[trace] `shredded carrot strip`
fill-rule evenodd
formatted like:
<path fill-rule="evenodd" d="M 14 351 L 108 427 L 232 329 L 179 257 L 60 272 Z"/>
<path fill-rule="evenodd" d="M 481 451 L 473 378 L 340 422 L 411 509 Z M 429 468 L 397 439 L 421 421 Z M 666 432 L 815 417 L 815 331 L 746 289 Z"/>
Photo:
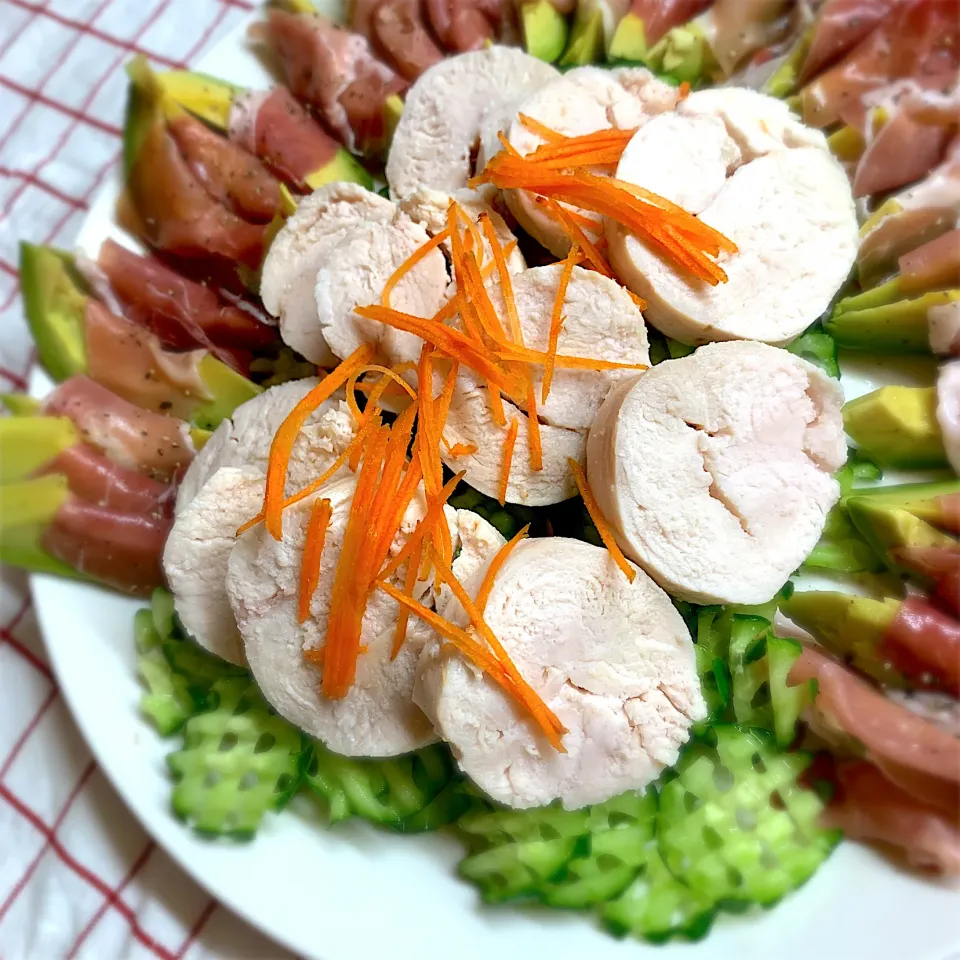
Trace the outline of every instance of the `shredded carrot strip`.
<path fill-rule="evenodd" d="M 642 298 L 628 288 L 624 288 L 637 307 L 642 311 L 647 308 L 647 302 Z"/>
<path fill-rule="evenodd" d="M 499 639 L 463 586 L 457 579 L 448 565 L 428 546 L 438 570 L 441 580 L 448 585 L 470 619 L 472 628 L 484 639 L 503 668 L 513 688 L 511 692 L 515 699 L 526 708 L 555 748 L 561 752 L 565 752 L 560 735 L 567 731 L 555 715 L 522 676 Z"/>
<path fill-rule="evenodd" d="M 302 562 L 298 614 L 298 622 L 302 624 L 307 620 L 310 614 L 310 604 L 319 582 L 321 561 L 327 532 L 332 512 L 332 502 L 328 499 L 319 499 L 312 505 L 308 523 Z"/>
<path fill-rule="evenodd" d="M 431 343 L 443 353 L 474 370 L 482 377 L 492 383 L 505 393 L 516 392 L 516 381 L 480 348 L 475 341 L 454 329 L 435 322 L 379 306 L 356 307 L 355 312 L 360 316 L 414 334 Z"/>
<path fill-rule="evenodd" d="M 555 358 L 555 369 L 572 369 L 601 371 L 621 369 L 630 370 L 647 370 L 649 365 L 626 363 L 574 356 L 559 353 Z M 547 359 L 547 353 L 524 347 L 519 347 L 511 344 L 504 346 L 498 353 L 504 361 L 545 364 Z"/>
<path fill-rule="evenodd" d="M 590 488 L 583 470 L 579 463 L 568 457 L 568 463 L 581 496 L 591 519 L 596 527 L 605 546 L 617 565 L 632 584 L 636 576 L 636 571 L 627 560 L 618 546 L 610 528 L 606 521 Z"/>
<path fill-rule="evenodd" d="M 459 483 L 465 477 L 465 471 L 461 471 L 448 481 L 435 499 L 431 501 L 426 513 L 412 533 L 408 536 L 404 545 L 398 553 L 386 564 L 379 574 L 379 580 L 386 580 L 394 574 L 412 554 L 417 545 L 422 542 L 435 522 L 445 516 L 444 509 L 447 502 Z"/>
<path fill-rule="evenodd" d="M 408 395 L 413 400 L 417 400 L 417 394 L 413 387 L 399 374 L 405 370 L 412 370 L 416 369 L 415 364 L 408 362 L 389 368 L 376 364 L 370 364 L 366 366 L 360 371 L 360 375 L 364 375 L 368 373 L 379 373 L 390 379 Z"/>
<path fill-rule="evenodd" d="M 418 578 L 423 546 L 422 541 L 415 549 L 410 559 L 404 581 L 403 593 L 412 599 Z M 395 660 L 402 648 L 406 638 L 410 609 L 405 606 L 401 606 L 398 616 L 394 636 L 393 646 L 391 652 L 391 660 Z"/>
<path fill-rule="evenodd" d="M 437 234 L 420 247 L 397 268 L 387 282 L 383 290 L 381 301 L 382 305 L 389 307 L 391 296 L 396 287 L 406 274 L 413 270 L 415 266 L 450 237 L 449 227 Z"/>
<path fill-rule="evenodd" d="M 678 96 L 680 101 L 686 100 L 691 91 L 691 85 L 689 81 L 684 81 L 679 85 Z"/>
<path fill-rule="evenodd" d="M 491 561 L 484 576 L 476 598 L 476 606 L 482 614 L 485 610 L 488 599 L 494 585 L 495 579 L 506 560 L 520 541 L 527 537 L 531 526 L 527 523 L 513 538 L 500 548 Z"/>
<path fill-rule="evenodd" d="M 472 443 L 466 444 L 462 443 L 458 443 L 448 447 L 448 456 L 453 459 L 457 459 L 474 454 L 478 449 L 477 445 Z"/>
<path fill-rule="evenodd" d="M 482 227 L 493 255 L 493 259 L 497 270 L 501 288 L 501 292 L 505 302 L 512 339 L 518 343 L 523 343 L 523 338 L 513 288 L 512 280 L 506 260 L 506 253 L 502 247 L 493 224 L 489 217 L 485 213 L 481 218 Z"/>
<path fill-rule="evenodd" d="M 538 472 L 543 470 L 543 451 L 538 408 L 536 400 L 536 393 L 532 370 L 530 368 L 527 385 L 526 410 L 528 422 L 528 449 L 531 469 Z"/>
<path fill-rule="evenodd" d="M 299 402 L 280 426 L 272 443 L 268 461 L 263 511 L 265 516 L 267 530 L 276 541 L 282 539 L 282 504 L 290 457 L 299 432 L 312 413 L 349 379 L 353 372 L 371 361 L 375 354 L 375 347 L 370 344 L 365 344 L 348 357 L 339 367 L 326 377 Z"/>
<path fill-rule="evenodd" d="M 555 201 L 548 198 L 538 197 L 537 202 L 545 206 L 549 212 L 562 226 L 573 244 L 578 245 L 583 251 L 588 261 L 596 271 L 609 278 L 613 278 L 614 274 L 610 266 L 600 253 L 596 246 L 587 236 L 568 211 Z"/>
<path fill-rule="evenodd" d="M 505 505 L 508 489 L 514 450 L 519 428 L 519 421 L 515 416 L 511 421 L 503 446 L 503 454 L 498 492 L 498 500 L 501 506 Z"/>
<path fill-rule="evenodd" d="M 443 468 L 440 453 L 440 444 L 444 423 L 440 423 L 437 414 L 441 412 L 433 396 L 433 356 L 428 345 L 424 343 L 419 364 L 419 388 L 420 430 L 417 447 L 418 459 L 421 465 L 426 495 L 429 501 L 435 498 L 442 485 Z M 442 518 L 434 524 L 436 536 L 441 544 L 444 555 L 452 555 L 452 543 L 446 521 Z"/>
<path fill-rule="evenodd" d="M 522 125 L 537 136 L 549 143 L 554 143 L 561 142 L 566 139 L 563 135 L 530 116 L 520 113 L 518 119 Z"/>
<path fill-rule="evenodd" d="M 508 156 L 517 159 L 522 159 L 522 156 L 510 142 L 506 137 L 503 132 L 498 132 L 498 139 Z"/>
<path fill-rule="evenodd" d="M 579 244 L 574 243 L 567 257 L 564 262 L 553 307 L 549 334 L 547 355 L 541 393 L 541 402 L 546 403 L 549 395 L 556 363 L 559 337 L 564 318 L 562 313 L 567 291 L 580 250 Z"/>
<path fill-rule="evenodd" d="M 571 172 L 550 170 L 514 153 L 501 153 L 492 158 L 483 173 L 471 181 L 471 186 L 490 182 L 503 189 L 521 189 L 606 216 L 622 224 L 675 264 L 712 285 L 728 280 L 726 274 L 715 260 L 722 251 L 736 253 L 736 245 L 726 237 L 677 205 L 640 187 L 614 178 L 598 176 L 579 168 Z"/>
<path fill-rule="evenodd" d="M 625 148 L 637 130 L 606 129 L 575 137 L 567 137 L 560 141 L 538 147 L 533 153 L 527 155 L 526 159 L 546 169 L 567 169 L 580 166 L 615 166 L 619 161 Z"/>

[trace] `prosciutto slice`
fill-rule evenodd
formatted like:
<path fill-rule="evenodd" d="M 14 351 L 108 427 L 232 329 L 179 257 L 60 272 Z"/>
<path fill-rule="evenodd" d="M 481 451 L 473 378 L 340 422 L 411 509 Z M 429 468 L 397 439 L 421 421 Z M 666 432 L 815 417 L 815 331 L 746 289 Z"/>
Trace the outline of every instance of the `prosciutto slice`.
<path fill-rule="evenodd" d="M 955 616 L 960 609 L 960 546 L 954 548 L 944 547 L 924 547 L 902 548 L 894 552 L 894 559 L 935 582 L 934 598 L 947 613 Z M 954 670 L 960 669 L 956 661 L 952 664 Z"/>
<path fill-rule="evenodd" d="M 113 314 L 99 301 L 89 298 L 86 303 L 84 332 L 88 373 L 90 378 L 122 398 L 145 409 L 169 414 L 182 419 L 190 420 L 199 400 L 211 399 L 199 371 L 199 363 L 206 354 L 199 350 L 177 353 L 165 350 L 156 335 L 126 319 Z"/>
<path fill-rule="evenodd" d="M 880 652 L 901 673 L 926 686 L 937 686 L 960 697 L 960 622 L 954 617 L 942 612 L 919 596 L 909 595 L 904 600 L 884 636 Z M 960 573 L 960 553 L 954 557 L 954 577 Z"/>
<path fill-rule="evenodd" d="M 425 0 L 430 25 L 445 47 L 452 52 L 463 52 L 479 49 L 497 37 L 506 14 L 507 0 Z"/>
<path fill-rule="evenodd" d="M 849 839 L 874 841 L 894 847 L 915 867 L 960 875 L 960 826 L 956 815 L 950 815 L 918 800 L 886 779 L 875 767 L 865 762 L 840 763 L 836 769 L 837 795 L 824 814 L 824 826 L 841 829 Z"/>
<path fill-rule="evenodd" d="M 157 517 L 170 515 L 175 498 L 175 488 L 170 484 L 162 483 L 134 470 L 120 465 L 86 444 L 80 443 L 61 452 L 41 470 L 40 474 L 60 474 L 66 477 L 70 492 L 78 498 L 114 511 Z"/>
<path fill-rule="evenodd" d="M 256 223 L 269 223 L 280 211 L 281 200 L 278 183 L 255 156 L 230 140 L 217 134 L 196 118 L 184 113 L 169 120 L 169 130 L 190 170 L 211 197 L 246 220 Z"/>
<path fill-rule="evenodd" d="M 815 732 L 840 749 L 862 754 L 885 773 L 887 778 L 916 799 L 949 812 L 956 811 L 960 802 L 960 742 L 932 724 L 890 700 L 843 665 L 811 647 L 806 647 L 790 672 L 790 682 L 797 684 L 813 679 L 817 681 L 819 691 L 807 717 Z"/>
<path fill-rule="evenodd" d="M 48 414 L 66 416 L 74 422 L 83 440 L 121 465 L 146 474 L 160 481 L 170 481 L 188 466 L 195 453 L 186 423 L 173 417 L 141 409 L 85 376 L 75 376 L 63 382 L 47 399 L 44 409 Z"/>
<path fill-rule="evenodd" d="M 108 239 L 101 246 L 97 262 L 125 316 L 154 333 L 166 344 L 176 349 L 206 348 L 222 359 L 230 358 L 235 366 L 247 367 L 249 358 L 237 353 L 236 348 L 261 349 L 274 343 L 277 338 L 276 330 L 260 321 L 253 312 L 224 302 L 210 287 L 182 276 L 153 256 L 140 256 Z"/>
<path fill-rule="evenodd" d="M 177 143 L 162 120 L 156 120 L 147 129 L 135 163 L 128 177 L 128 202 L 121 205 L 121 220 L 152 247 L 187 260 L 212 258 L 226 260 L 229 264 L 242 263 L 254 269 L 258 267 L 262 258 L 266 237 L 265 225 L 247 222 L 210 196 L 198 180 L 181 154 Z"/>
<path fill-rule="evenodd" d="M 644 37 L 647 48 L 652 47 L 673 28 L 683 25 L 711 6 L 714 0 L 633 0 L 628 14 L 642 19 L 644 26 Z"/>
<path fill-rule="evenodd" d="M 265 39 L 279 58 L 287 85 L 295 97 L 315 109 L 349 149 L 373 149 L 381 146 L 385 133 L 384 107 L 387 97 L 404 89 L 406 82 L 374 55 L 366 38 L 334 24 L 318 14 L 294 14 L 271 7 L 266 21 L 252 28 L 253 37 Z"/>
<path fill-rule="evenodd" d="M 103 506 L 68 497 L 42 535 L 39 543 L 46 552 L 84 574 L 122 591 L 144 596 L 164 583 L 161 562 L 163 548 L 172 523 L 172 517 L 125 513 Z"/>
<path fill-rule="evenodd" d="M 335 158 L 340 145 L 322 129 L 285 87 L 277 87 L 268 92 L 252 91 L 237 96 L 232 105 L 229 123 L 229 136 L 246 149 L 255 154 L 278 176 L 289 185 L 301 191 L 308 191 L 307 177 L 320 171 Z"/>
<path fill-rule="evenodd" d="M 864 101 L 866 95 L 908 77 L 927 90 L 945 90 L 955 83 L 960 57 L 960 0 L 907 0 L 880 21 L 874 30 L 841 61 L 803 89 L 803 119 L 814 126 L 825 127 L 841 120 L 861 131 L 865 128 L 867 107 Z"/>
<path fill-rule="evenodd" d="M 953 286 L 960 286 L 960 229 L 954 229 L 900 257 L 899 266 L 901 277 L 901 289 L 906 293 L 918 292 Z"/>
<path fill-rule="evenodd" d="M 433 39 L 423 19 L 419 0 L 388 0 L 378 7 L 372 18 L 373 34 L 376 45 L 386 56 L 405 80 L 414 81 L 431 66 L 444 58 L 444 52 Z"/>

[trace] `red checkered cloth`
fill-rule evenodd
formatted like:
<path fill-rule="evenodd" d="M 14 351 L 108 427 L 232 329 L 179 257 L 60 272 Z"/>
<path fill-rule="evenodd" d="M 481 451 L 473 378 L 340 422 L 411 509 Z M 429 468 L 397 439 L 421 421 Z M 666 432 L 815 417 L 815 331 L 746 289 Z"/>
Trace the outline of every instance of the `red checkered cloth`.
<path fill-rule="evenodd" d="M 57 960 L 61 958 L 278 958 L 288 956 L 217 904 L 155 847 L 100 773 L 70 719 L 47 664 L 23 578 L 16 571 L 0 569 L 0 960 Z M 0 0 L 0 391 L 24 389 L 33 354 L 20 300 L 16 264 L 19 239 L 71 248 L 92 199 L 119 156 L 126 81 L 122 64 L 140 51 L 161 67 L 184 67 L 238 24 L 253 4 L 239 0 Z"/>

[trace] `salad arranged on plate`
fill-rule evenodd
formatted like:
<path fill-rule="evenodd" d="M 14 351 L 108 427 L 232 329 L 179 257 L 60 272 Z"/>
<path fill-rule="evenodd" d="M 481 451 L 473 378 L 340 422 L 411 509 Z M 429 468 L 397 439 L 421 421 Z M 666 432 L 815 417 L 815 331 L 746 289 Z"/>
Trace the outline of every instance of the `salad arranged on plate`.
<path fill-rule="evenodd" d="M 453 831 L 466 845 L 459 872 L 491 903 L 519 900 L 594 912 L 608 930 L 655 941 L 704 935 L 719 912 L 771 906 L 813 876 L 842 837 L 881 844 L 917 869 L 960 874 L 960 360 L 960 109 L 960 3 L 950 0 L 699 2 L 355 0 L 347 27 L 329 22 L 305 0 L 271 3 L 248 32 L 277 70 L 277 87 L 251 91 L 196 72 L 155 72 L 143 58 L 132 61 L 118 220 L 127 238 L 79 253 L 22 245 L 24 302 L 43 366 L 59 384 L 42 402 L 9 395 L 0 428 L 0 559 L 32 570 L 84 578 L 152 600 L 134 622 L 145 717 L 174 742 L 169 755 L 173 812 L 199 833 L 247 839 L 298 792 L 315 797 L 332 825 L 354 816 L 399 832 Z"/>

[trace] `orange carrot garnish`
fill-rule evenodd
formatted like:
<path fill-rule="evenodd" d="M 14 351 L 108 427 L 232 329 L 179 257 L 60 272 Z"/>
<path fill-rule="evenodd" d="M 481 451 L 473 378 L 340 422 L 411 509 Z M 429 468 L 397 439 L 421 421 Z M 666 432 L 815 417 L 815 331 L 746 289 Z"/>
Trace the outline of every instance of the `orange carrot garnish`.
<path fill-rule="evenodd" d="M 625 363 L 561 354 L 555 356 L 555 369 L 574 369 L 599 371 L 623 369 L 628 370 L 647 370 L 649 365 Z M 546 352 L 534 350 L 529 348 L 507 344 L 497 353 L 504 361 L 545 364 L 548 356 Z"/>
<path fill-rule="evenodd" d="M 412 599 L 418 578 L 423 546 L 421 541 L 414 550 L 409 561 L 403 585 L 403 593 Z M 401 606 L 398 615 L 391 655 L 391 660 L 395 660 L 402 648 L 406 638 L 410 609 L 405 606 Z"/>
<path fill-rule="evenodd" d="M 559 337 L 563 321 L 563 308 L 567 291 L 580 250 L 579 244 L 574 243 L 567 257 L 564 262 L 553 307 L 549 332 L 547 353 L 541 393 L 541 402 L 545 404 L 549 395 L 556 363 Z"/>
<path fill-rule="evenodd" d="M 383 290 L 381 301 L 382 305 L 389 307 L 391 295 L 404 276 L 408 273 L 430 253 L 437 248 L 450 237 L 449 227 L 437 234 L 420 247 L 397 268 L 387 282 Z"/>
<path fill-rule="evenodd" d="M 581 496 L 591 519 L 596 527 L 605 546 L 617 565 L 632 584 L 636 576 L 636 571 L 627 560 L 618 546 L 611 530 L 604 517 L 590 488 L 583 470 L 579 463 L 568 457 L 568 463 Z"/>
<path fill-rule="evenodd" d="M 515 416 L 509 425 L 503 446 L 501 471 L 498 492 L 498 500 L 501 506 L 505 505 L 508 490 L 514 450 L 519 428 L 519 421 Z"/>
<path fill-rule="evenodd" d="M 581 136 L 571 137 L 541 146 L 526 156 L 526 159 L 546 169 L 560 170 L 586 166 L 615 166 L 619 161 L 627 145 L 637 130 L 605 129 Z"/>
<path fill-rule="evenodd" d="M 527 523 L 514 537 L 498 550 L 487 569 L 476 597 L 476 605 L 481 614 L 485 611 L 487 602 L 495 581 L 496 577 L 506 560 L 518 544 L 522 540 L 528 535 L 531 526 Z"/>
<path fill-rule="evenodd" d="M 647 302 L 642 298 L 628 288 L 624 288 L 637 307 L 642 311 L 647 308 Z"/>
<path fill-rule="evenodd" d="M 538 408 L 536 400 L 536 393 L 532 370 L 529 370 L 527 386 L 526 407 L 528 426 L 528 447 L 531 470 L 542 471 L 543 467 L 543 451 Z"/>
<path fill-rule="evenodd" d="M 310 604 L 319 582 L 321 561 L 327 532 L 332 512 L 332 505 L 330 499 L 319 499 L 312 505 L 308 523 L 301 569 L 301 575 L 298 611 L 298 623 L 304 623 L 310 615 Z"/>
<path fill-rule="evenodd" d="M 554 143 L 561 142 L 566 139 L 564 135 L 552 129 L 534 118 L 522 113 L 518 114 L 519 122 L 530 131 L 548 143 Z"/>
<path fill-rule="evenodd" d="M 370 344 L 366 344 L 359 348 L 316 386 L 298 403 L 281 425 L 273 440 L 268 461 L 263 511 L 268 532 L 277 540 L 282 539 L 282 504 L 290 457 L 299 432 L 312 413 L 349 379 L 353 372 L 373 360 L 377 348 Z"/>
<path fill-rule="evenodd" d="M 678 91 L 678 99 L 682 101 L 687 99 L 691 91 L 691 85 L 689 81 L 683 81 L 680 85 Z"/>
<path fill-rule="evenodd" d="M 471 444 L 458 443 L 447 447 L 448 456 L 453 459 L 457 459 L 477 453 L 478 448 L 476 444 Z"/>
<path fill-rule="evenodd" d="M 597 247 L 586 235 L 584 231 L 567 210 L 555 201 L 548 198 L 538 197 L 536 202 L 545 206 L 553 218 L 561 224 L 571 241 L 582 249 L 589 263 L 594 270 L 609 278 L 613 278 L 614 274 L 608 263 L 600 253 Z"/>

